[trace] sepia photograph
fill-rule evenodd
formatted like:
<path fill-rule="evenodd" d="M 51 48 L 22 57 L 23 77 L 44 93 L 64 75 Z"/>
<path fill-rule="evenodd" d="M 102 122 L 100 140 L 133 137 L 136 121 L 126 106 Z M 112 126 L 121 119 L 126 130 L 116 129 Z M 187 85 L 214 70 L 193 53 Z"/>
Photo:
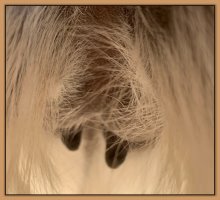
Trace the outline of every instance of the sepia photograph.
<path fill-rule="evenodd" d="M 5 146 L 5 195 L 146 195 L 215 195 L 215 5 L 5 5 Z"/>

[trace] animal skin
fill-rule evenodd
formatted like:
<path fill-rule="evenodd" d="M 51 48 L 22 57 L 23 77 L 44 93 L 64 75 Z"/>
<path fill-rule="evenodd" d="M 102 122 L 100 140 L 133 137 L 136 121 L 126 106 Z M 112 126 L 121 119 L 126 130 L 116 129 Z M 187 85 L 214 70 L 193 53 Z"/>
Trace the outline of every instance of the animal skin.
<path fill-rule="evenodd" d="M 109 6 L 6 6 L 6 188 L 7 194 L 214 194 L 214 189 L 214 13 L 214 6 Z"/>

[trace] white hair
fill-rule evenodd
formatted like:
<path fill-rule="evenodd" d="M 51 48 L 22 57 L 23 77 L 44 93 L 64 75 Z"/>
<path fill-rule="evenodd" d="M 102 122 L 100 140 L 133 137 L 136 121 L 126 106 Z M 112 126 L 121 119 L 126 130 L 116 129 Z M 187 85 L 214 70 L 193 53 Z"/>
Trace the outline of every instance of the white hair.
<path fill-rule="evenodd" d="M 9 194 L 112 194 L 212 194 L 214 190 L 214 11 L 212 6 L 6 6 L 6 13 L 6 161 L 6 189 Z M 106 130 L 110 131 L 117 137 L 116 144 L 126 141 L 128 151 L 125 160 L 115 170 L 108 166 L 105 161 L 106 139 L 102 133 Z M 83 134 L 79 148 L 75 151 L 69 151 L 61 141 L 62 129 L 69 130 L 74 127 L 74 131 L 83 127 Z"/>

